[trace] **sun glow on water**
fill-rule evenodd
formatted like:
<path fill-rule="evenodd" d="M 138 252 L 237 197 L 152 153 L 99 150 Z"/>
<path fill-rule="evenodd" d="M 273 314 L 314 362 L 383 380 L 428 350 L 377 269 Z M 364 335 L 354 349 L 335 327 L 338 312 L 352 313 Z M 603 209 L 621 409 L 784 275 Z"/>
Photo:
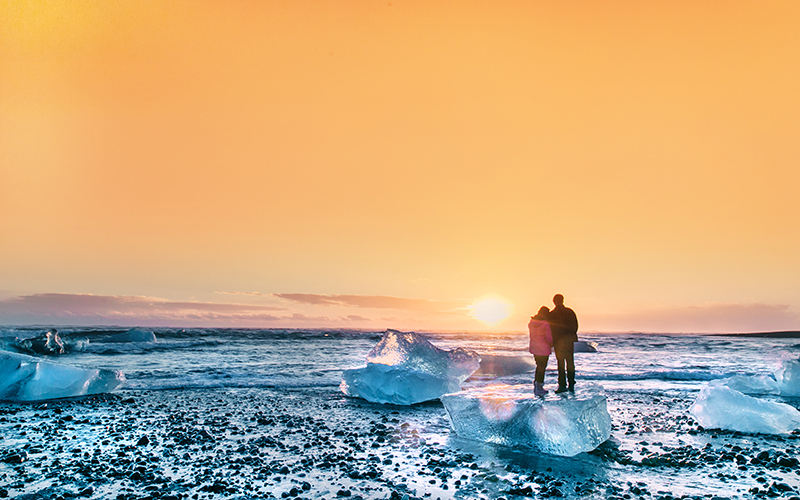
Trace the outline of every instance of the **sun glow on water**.
<path fill-rule="evenodd" d="M 513 305 L 500 298 L 487 298 L 477 302 L 469 307 L 470 315 L 488 326 L 494 326 L 506 319 L 511 315 L 513 309 Z"/>

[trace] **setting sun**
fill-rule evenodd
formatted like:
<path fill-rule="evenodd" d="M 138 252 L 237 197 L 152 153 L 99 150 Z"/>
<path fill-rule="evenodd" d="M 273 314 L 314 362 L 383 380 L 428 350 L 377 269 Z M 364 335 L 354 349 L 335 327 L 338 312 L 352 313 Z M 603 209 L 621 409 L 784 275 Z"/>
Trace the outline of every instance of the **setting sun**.
<path fill-rule="evenodd" d="M 489 298 L 480 301 L 470 306 L 469 308 L 471 316 L 477 319 L 488 326 L 495 326 L 510 316 L 513 309 L 513 305 L 508 303 L 502 299 L 498 298 Z"/>
<path fill-rule="evenodd" d="M 260 0 L 0 0 L 0 498 L 107 497 L 131 500 L 150 490 L 165 498 L 290 498 L 476 500 L 500 497 L 727 498 L 800 498 L 799 436 L 800 428 L 800 250 L 800 131 L 800 1 Z"/>

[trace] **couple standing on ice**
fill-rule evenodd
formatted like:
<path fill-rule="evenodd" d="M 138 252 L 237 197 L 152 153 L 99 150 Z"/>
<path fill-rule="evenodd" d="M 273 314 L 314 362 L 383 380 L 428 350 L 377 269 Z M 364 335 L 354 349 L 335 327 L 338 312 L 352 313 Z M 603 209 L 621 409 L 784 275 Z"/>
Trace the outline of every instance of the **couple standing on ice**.
<path fill-rule="evenodd" d="M 554 307 L 551 311 L 545 306 L 541 307 L 536 315 L 532 317 L 528 325 L 530 338 L 529 352 L 533 354 L 536 365 L 534 394 L 541 396 L 545 395 L 544 382 L 545 370 L 552 347 L 555 352 L 558 369 L 558 387 L 555 392 L 562 393 L 567 391 L 574 392 L 575 378 L 574 353 L 574 344 L 577 340 L 578 321 L 575 312 L 571 309 L 564 306 L 564 296 L 557 293 L 553 298 Z"/>

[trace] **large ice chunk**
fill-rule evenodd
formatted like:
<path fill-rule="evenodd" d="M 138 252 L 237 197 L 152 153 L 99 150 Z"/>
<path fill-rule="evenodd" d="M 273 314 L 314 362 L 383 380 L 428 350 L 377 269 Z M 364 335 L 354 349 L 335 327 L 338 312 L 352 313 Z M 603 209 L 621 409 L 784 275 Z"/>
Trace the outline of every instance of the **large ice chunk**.
<path fill-rule="evenodd" d="M 480 365 L 480 356 L 472 350 L 461 348 L 448 351 L 436 347 L 432 344 L 421 334 L 413 332 L 401 332 L 394 330 L 387 330 L 381 339 L 367 355 L 367 362 L 371 363 L 402 367 L 408 369 L 426 372 L 439 377 L 452 377 L 462 381 L 469 377 Z"/>
<path fill-rule="evenodd" d="M 368 364 L 366 367 L 344 371 L 340 387 L 344 393 L 350 396 L 363 398 L 371 402 L 400 405 L 408 405 L 437 399 L 443 394 L 460 390 L 460 383 L 457 379 L 450 377 L 439 377 L 420 371 L 380 364 Z"/>
<path fill-rule="evenodd" d="M 86 369 L 49 362 L 30 356 L 8 352 L 0 352 L 0 400 L 31 401 L 87 395 L 109 392 L 121 385 L 125 379 L 122 373 L 116 370 L 96 369 Z"/>
<path fill-rule="evenodd" d="M 435 399 L 445 393 L 459 391 L 461 383 L 480 367 L 480 356 L 473 351 L 461 348 L 450 351 L 439 349 L 418 333 L 387 330 L 379 342 L 367 355 L 367 367 L 344 370 L 340 387 L 346 395 L 367 399 L 372 402 L 403 405 L 408 405 Z"/>
<path fill-rule="evenodd" d="M 747 395 L 723 385 L 708 385 L 702 389 L 689 411 L 703 427 L 724 429 L 750 433 L 773 434 L 786 434 L 796 429 L 800 429 L 800 411 L 789 405 L 782 403 L 764 400 Z"/>
<path fill-rule="evenodd" d="M 544 398 L 535 396 L 532 385 L 495 385 L 466 390 L 455 393 L 443 395 L 441 399 L 447 411 L 452 427 L 459 436 L 510 447 L 536 450 L 553 455 L 570 456 L 593 450 L 611 436 L 611 419 L 607 409 L 606 398 L 599 387 L 587 388 L 568 396 L 550 395 Z"/>

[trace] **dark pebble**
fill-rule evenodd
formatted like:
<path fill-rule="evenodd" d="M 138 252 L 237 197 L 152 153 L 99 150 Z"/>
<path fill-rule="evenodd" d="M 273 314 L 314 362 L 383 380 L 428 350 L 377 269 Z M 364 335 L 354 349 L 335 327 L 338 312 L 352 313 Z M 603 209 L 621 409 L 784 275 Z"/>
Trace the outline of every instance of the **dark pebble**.
<path fill-rule="evenodd" d="M 5 463 L 14 464 L 19 464 L 25 462 L 28 458 L 28 453 L 24 451 L 20 452 L 11 454 L 2 459 Z"/>
<path fill-rule="evenodd" d="M 531 486 L 526 486 L 523 488 L 512 488 L 505 492 L 510 495 L 522 496 L 533 497 L 534 495 Z"/>
<path fill-rule="evenodd" d="M 140 438 L 140 439 L 137 443 L 138 446 L 145 446 L 150 444 L 150 442 L 149 438 L 145 435 Z"/>

